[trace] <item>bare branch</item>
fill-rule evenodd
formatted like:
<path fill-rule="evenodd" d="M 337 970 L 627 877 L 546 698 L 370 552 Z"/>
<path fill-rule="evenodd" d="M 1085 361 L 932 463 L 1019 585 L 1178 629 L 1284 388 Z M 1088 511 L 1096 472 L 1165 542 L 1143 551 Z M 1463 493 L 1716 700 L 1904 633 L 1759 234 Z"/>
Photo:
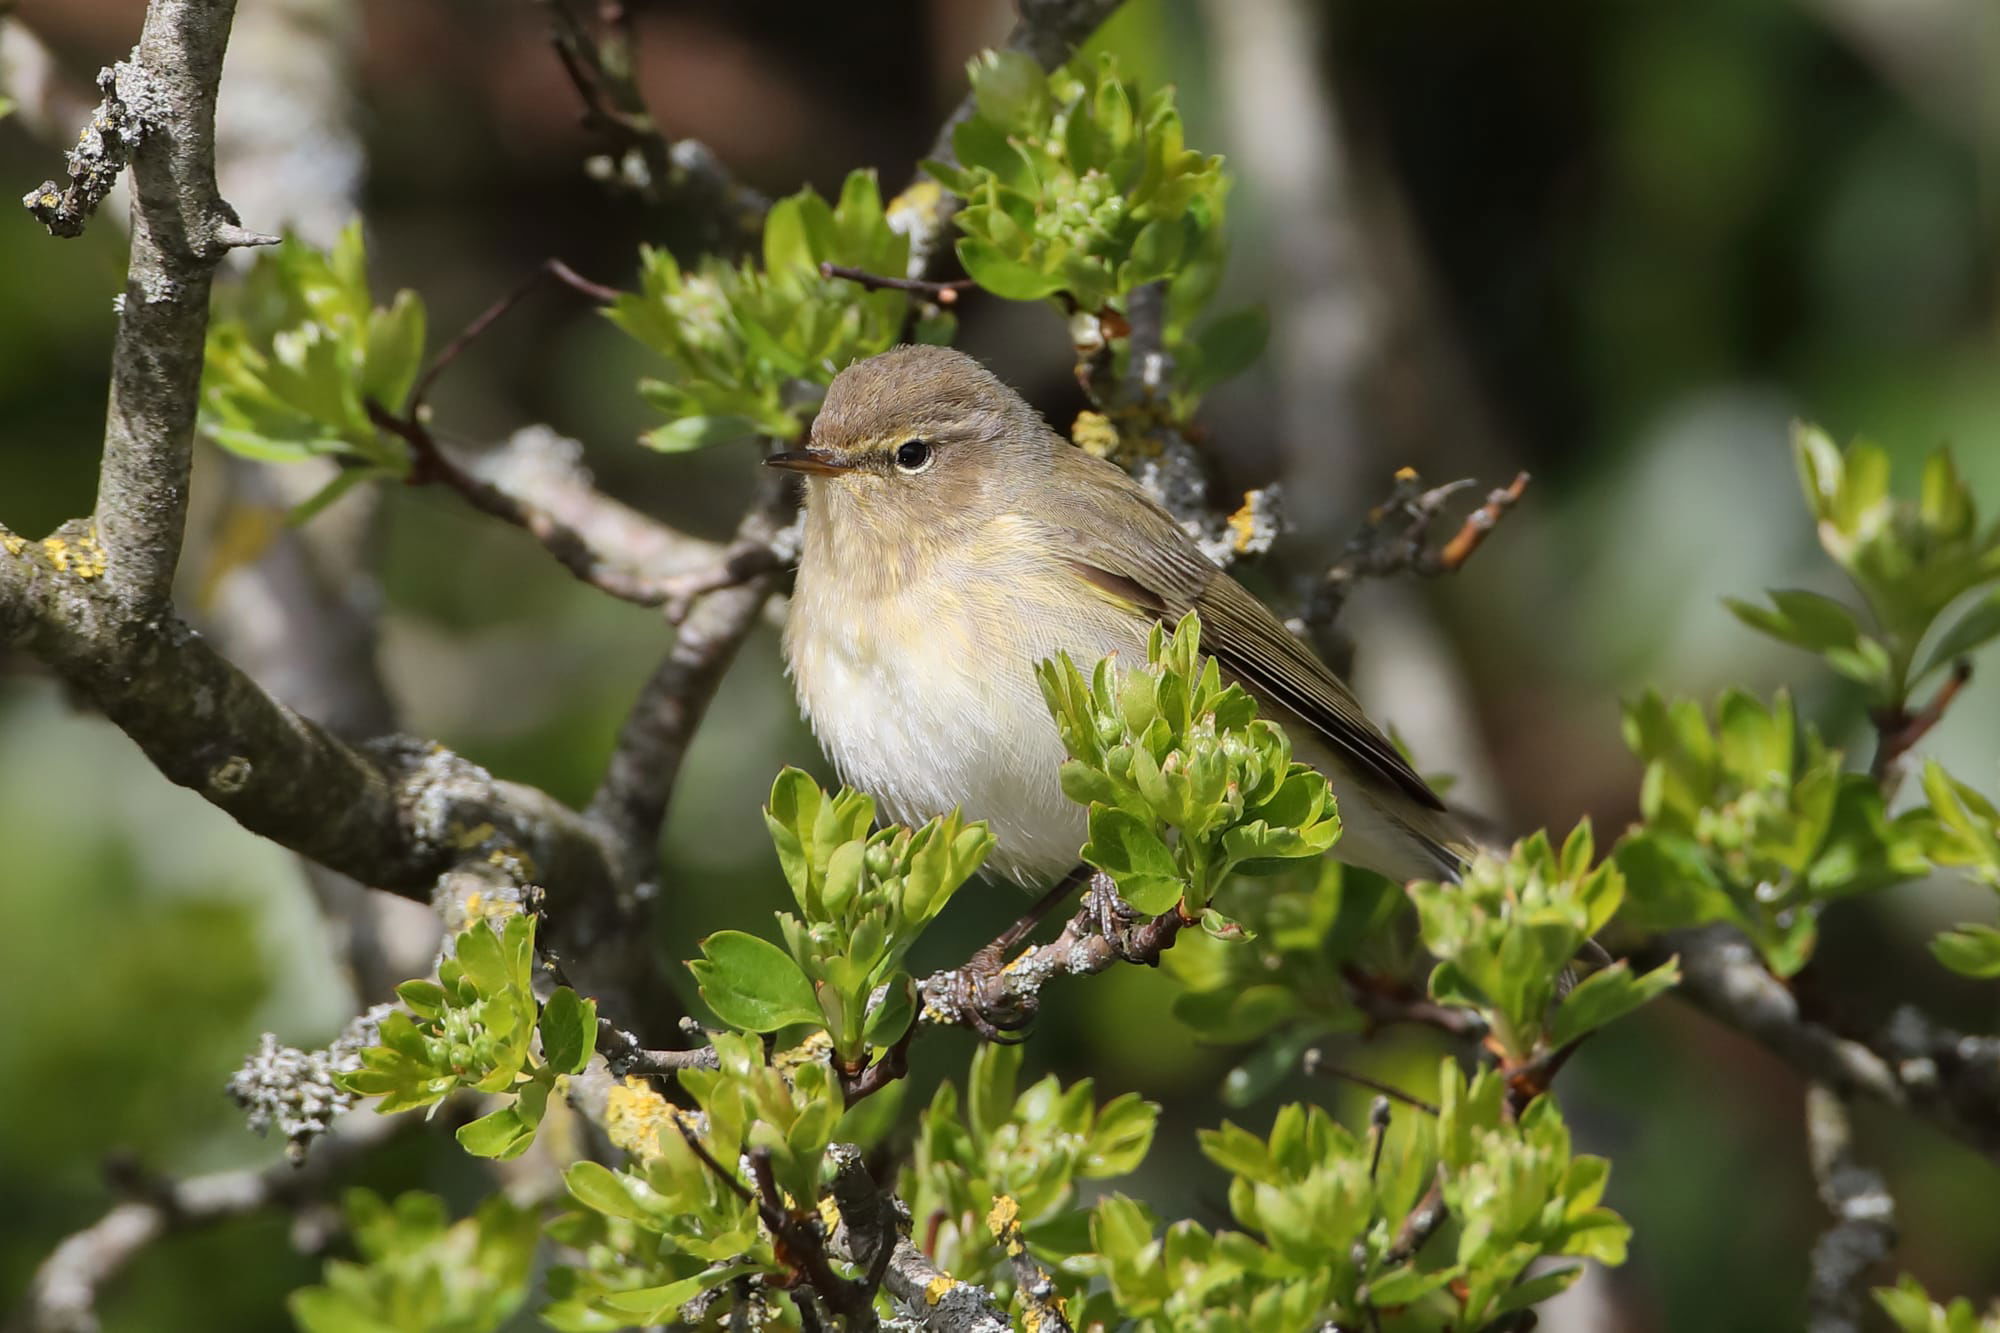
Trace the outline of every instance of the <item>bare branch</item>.
<path fill-rule="evenodd" d="M 1330 1062 L 1317 1047 L 1306 1051 L 1302 1061 L 1303 1071 L 1309 1075 L 1323 1076 L 1354 1084 L 1429 1114 L 1436 1115 L 1440 1112 L 1437 1106 L 1391 1085 Z"/>
<path fill-rule="evenodd" d="M 202 1228 L 276 1207 L 297 1207 L 321 1196 L 329 1182 L 410 1122 L 410 1118 L 367 1115 L 349 1118 L 299 1167 L 283 1161 L 264 1168 L 223 1171 L 177 1181 L 137 1176 L 122 1182 L 132 1197 L 116 1205 L 96 1222 L 62 1241 L 38 1268 L 29 1289 L 23 1313 L 25 1333 L 95 1333 L 99 1326 L 95 1307 L 99 1291 L 155 1240 L 169 1233 Z"/>
<path fill-rule="evenodd" d="M 1871 1273 L 1892 1251 L 1898 1238 L 1894 1202 L 1879 1174 L 1856 1161 L 1848 1112 L 1841 1097 L 1817 1082 L 1806 1090 L 1806 1128 L 1813 1172 L 1820 1197 L 1835 1221 L 1814 1244 L 1807 1288 L 1808 1333 L 1862 1333 L 1865 1310 L 1873 1309 L 1867 1292 Z"/>
<path fill-rule="evenodd" d="M 727 668 L 758 620 L 775 584 L 770 568 L 704 596 L 682 622 L 672 648 L 641 691 L 622 729 L 603 780 L 588 808 L 588 816 L 605 828 L 623 857 L 624 877 L 636 902 L 648 899 L 657 870 L 658 844 L 676 778 L 687 749 Z M 733 550 L 769 548 L 781 528 L 782 488 L 770 486 L 764 499 L 740 522 Z"/>
<path fill-rule="evenodd" d="M 853 281 L 869 290 L 898 290 L 922 296 L 940 305 L 955 305 L 962 292 L 976 289 L 977 283 L 971 280 L 937 281 L 871 273 L 851 266 L 829 262 L 820 263 L 819 270 L 823 277 Z"/>
<path fill-rule="evenodd" d="M 402 418 L 412 421 L 422 421 L 421 410 L 436 380 L 475 341 L 534 290 L 552 280 L 601 306 L 611 304 L 620 294 L 617 290 L 582 277 L 560 259 L 550 258 L 537 267 L 512 290 L 501 297 L 475 318 L 439 351 L 417 380 L 401 409 Z"/>
<path fill-rule="evenodd" d="M 622 551 L 577 528 L 538 501 L 487 480 L 459 462 L 437 441 L 426 423 L 417 417 L 394 414 L 376 402 L 366 404 L 372 423 L 404 440 L 413 454 L 411 484 L 439 483 L 457 492 L 479 510 L 528 532 L 576 578 L 614 597 L 643 606 L 657 606 L 667 601 L 679 585 L 635 570 Z M 650 522 L 611 501 L 587 506 L 591 519 L 613 514 L 625 524 Z"/>

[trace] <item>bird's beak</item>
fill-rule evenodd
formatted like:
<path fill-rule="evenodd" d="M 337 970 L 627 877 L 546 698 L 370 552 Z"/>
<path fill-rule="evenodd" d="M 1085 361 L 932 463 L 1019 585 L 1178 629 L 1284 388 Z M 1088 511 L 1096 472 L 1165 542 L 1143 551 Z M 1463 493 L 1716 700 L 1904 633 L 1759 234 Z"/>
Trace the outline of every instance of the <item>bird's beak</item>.
<path fill-rule="evenodd" d="M 798 473 L 812 475 L 837 475 L 851 469 L 851 465 L 838 461 L 828 453 L 816 449 L 806 449 L 775 453 L 763 459 L 764 465 Z"/>

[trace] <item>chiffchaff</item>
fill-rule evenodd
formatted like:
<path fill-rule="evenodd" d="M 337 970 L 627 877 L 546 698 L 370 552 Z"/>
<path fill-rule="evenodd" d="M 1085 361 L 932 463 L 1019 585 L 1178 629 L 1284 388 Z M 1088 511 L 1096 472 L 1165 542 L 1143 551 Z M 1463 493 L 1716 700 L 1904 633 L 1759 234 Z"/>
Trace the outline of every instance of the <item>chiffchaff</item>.
<path fill-rule="evenodd" d="M 1295 755 L 1331 780 L 1344 826 L 1335 857 L 1396 879 L 1456 877 L 1469 844 L 1437 797 L 1366 717 L 1343 681 L 1251 594 L 1207 560 L 1179 524 L 1119 467 L 1086 454 L 1055 433 L 1019 395 L 967 355 L 943 347 L 903 346 L 846 368 L 831 384 L 806 448 L 765 460 L 807 478 L 805 538 L 784 645 L 801 705 L 844 781 L 871 794 L 889 819 L 915 824 L 957 808 L 988 823 L 996 843 L 988 865 L 1024 883 L 1051 882 L 1074 867 L 1086 835 L 1086 813 L 1058 785 L 1065 750 L 1034 677 L 1037 662 L 1065 652 L 1086 670 L 1106 655 L 1143 663 L 1150 627 L 1199 612 L 1203 647 L 1292 737 Z"/>

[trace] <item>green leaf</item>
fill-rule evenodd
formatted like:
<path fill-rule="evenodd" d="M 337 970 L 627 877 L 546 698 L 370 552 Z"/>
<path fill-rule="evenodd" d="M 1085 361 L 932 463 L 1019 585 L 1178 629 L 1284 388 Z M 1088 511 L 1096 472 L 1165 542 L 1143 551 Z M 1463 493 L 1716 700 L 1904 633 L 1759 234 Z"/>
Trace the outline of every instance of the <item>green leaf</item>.
<path fill-rule="evenodd" d="M 1548 1032 L 1548 1044 L 1557 1049 L 1628 1014 L 1677 984 L 1680 978 L 1676 958 L 1640 976 L 1634 976 L 1624 959 L 1591 975 L 1575 986 L 1557 1007 Z"/>
<path fill-rule="evenodd" d="M 689 962 L 704 1000 L 726 1024 L 752 1032 L 769 1032 L 798 1023 L 819 1024 L 823 1019 L 811 983 L 788 953 L 767 941 L 740 931 L 724 930 L 701 941 L 703 959 Z"/>
<path fill-rule="evenodd" d="M 1980 924 L 1965 924 L 1940 934 L 1932 940 L 1930 947 L 1933 953 L 1944 966 L 1960 974 L 1981 979 L 2000 978 L 2000 929 Z"/>
<path fill-rule="evenodd" d="M 581 1000 L 573 990 L 565 986 L 556 989 L 543 1006 L 538 1026 L 542 1041 L 544 1059 L 558 1074 L 581 1074 L 591 1058 L 597 1033 L 596 1005 L 594 1001 Z"/>
<path fill-rule="evenodd" d="M 374 1318 L 352 1295 L 327 1287 L 316 1286 L 293 1291 L 287 1299 L 287 1308 L 303 1333 L 405 1333 L 399 1326 Z"/>
<path fill-rule="evenodd" d="M 571 1195 L 587 1207 L 606 1216 L 637 1222 L 650 1222 L 654 1219 L 646 1209 L 636 1202 L 619 1174 L 594 1161 L 584 1160 L 572 1164 L 564 1174 L 565 1184 Z"/>
<path fill-rule="evenodd" d="M 689 452 L 750 437 L 757 433 L 757 421 L 740 414 L 686 416 L 647 431 L 640 438 L 648 448 L 667 453 Z"/>
<path fill-rule="evenodd" d="M 1185 891 L 1174 856 L 1149 823 L 1122 809 L 1099 807 L 1089 813 L 1090 840 L 1081 851 L 1084 860 L 1113 876 L 1120 893 L 1139 911 L 1153 916 L 1171 909 Z"/>
<path fill-rule="evenodd" d="M 985 290 L 1008 300 L 1036 300 L 1048 297 L 1063 289 L 1066 279 L 1059 273 L 1051 273 L 1007 256 L 991 243 L 971 236 L 964 236 L 957 241 L 956 252 L 967 273 Z"/>
<path fill-rule="evenodd" d="M 659 1286 L 609 1292 L 599 1299 L 606 1309 L 637 1317 L 630 1322 L 649 1325 L 675 1322 L 682 1306 L 703 1292 L 742 1275 L 759 1271 L 759 1264 L 739 1263 L 711 1268 L 693 1276 Z"/>
<path fill-rule="evenodd" d="M 1367 1285 L 1367 1298 L 1370 1304 L 1379 1307 L 1395 1307 L 1408 1305 L 1443 1287 L 1463 1274 L 1463 1267 L 1458 1264 L 1429 1272 L 1409 1264 L 1370 1281 Z"/>
<path fill-rule="evenodd" d="M 1919 680 L 2000 636 L 2000 588 L 1981 598 L 1954 622 L 1937 641 L 1913 678 Z"/>
<path fill-rule="evenodd" d="M 518 1156 L 532 1144 L 536 1127 L 528 1122 L 517 1105 L 509 1105 L 459 1127 L 455 1136 L 461 1147 L 471 1155 L 484 1158 L 507 1159 Z"/>

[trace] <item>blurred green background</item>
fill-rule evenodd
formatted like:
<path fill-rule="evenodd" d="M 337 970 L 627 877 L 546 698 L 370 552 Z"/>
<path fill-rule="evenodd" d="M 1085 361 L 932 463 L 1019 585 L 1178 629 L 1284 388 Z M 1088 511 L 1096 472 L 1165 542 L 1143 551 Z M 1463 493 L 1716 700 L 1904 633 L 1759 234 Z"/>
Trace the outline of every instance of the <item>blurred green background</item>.
<path fill-rule="evenodd" d="M 1229 294 L 1270 304 L 1281 349 L 1205 409 L 1219 472 L 1238 486 L 1286 476 L 1299 533 L 1258 576 L 1284 602 L 1407 462 L 1433 480 L 1535 473 L 1528 500 L 1456 580 L 1367 592 L 1350 611 L 1358 685 L 1430 768 L 1463 772 L 1462 795 L 1513 828 L 1629 819 L 1638 776 L 1618 737 L 1618 699 L 1649 685 L 1696 695 L 1789 683 L 1837 743 L 1865 739 L 1854 695 L 1736 625 L 1718 599 L 1775 585 L 1830 586 L 1795 492 L 1785 428 L 1794 415 L 1883 441 L 1906 464 L 1948 442 L 1991 512 L 2000 506 L 2000 18 L 1988 0 L 1533 0 L 1520 4 L 1132 0 L 1105 38 L 1145 77 L 1178 83 L 1193 143 L 1239 163 Z M 99 1165 L 114 1150 L 177 1173 L 274 1158 L 220 1094 L 225 1077 L 266 1028 L 304 1046 L 326 1041 L 353 1005 L 294 862 L 156 775 L 109 725 L 80 713 L 25 660 L 0 662 L 0 1310 L 10 1307 L 52 1244 L 108 1206 Z M 439 333 L 457 327 L 551 254 L 602 282 L 629 282 L 638 246 L 686 232 L 584 179 L 588 140 L 531 5 L 488 0 L 373 0 L 352 6 L 351 116 L 366 157 L 362 200 L 380 289 L 419 288 Z M 1560 1087 L 1584 1143 L 1615 1161 L 1610 1200 L 1637 1228 L 1631 1263 L 1551 1307 L 1548 1328 L 1757 1330 L 1798 1325 L 1807 1248 L 1822 1222 L 1800 1140 L 1801 1086 L 1775 1060 L 1668 1003 L 1586 1048 Z M 407 728 L 572 801 L 588 797 L 627 702 L 669 640 L 656 618 L 576 585 L 525 538 L 434 492 L 386 496 L 383 666 Z M 1008 30 L 1002 0 L 736 4 L 637 3 L 651 105 L 670 134 L 704 139 L 745 181 L 775 195 L 871 164 L 897 189 L 962 90 L 963 59 Z M 640 450 L 642 352 L 574 300 L 539 294 L 456 365 L 434 399 L 449 438 L 478 442 L 539 420 L 581 440 L 604 488 L 689 530 L 721 538 L 752 481 L 746 448 L 669 459 Z M 90 505 L 124 239 L 107 216 L 78 241 L 52 241 L 17 210 L 0 223 L 0 521 L 32 536 Z M 762 630 L 732 673 L 690 759 L 670 820 L 662 965 L 722 925 L 762 929 L 783 895 L 757 809 L 778 764 L 821 765 Z M 1213 1215 L 1223 1203 L 1190 1152 L 1235 1052 L 1198 1048 L 1163 1020 L 1168 980 L 1127 968 L 1061 990 L 1028 1060 L 1168 1106 L 1150 1166 L 1128 1189 Z M 1917 1125 L 1864 1113 L 1862 1156 L 1888 1169 L 1904 1223 L 1899 1261 L 1942 1293 L 1990 1296 L 2000 1282 L 2000 1169 Z M 282 1293 L 317 1272 L 270 1219 L 161 1243 L 107 1292 L 111 1330 L 283 1327 Z M 1863 1025 L 1910 997 L 1967 1028 L 1995 1027 L 1995 988 L 1949 982 L 1921 945 L 1968 900 L 1924 885 L 1834 911 L 1818 972 Z M 1056 314 L 974 298 L 960 337 L 1064 424 L 1080 405 Z M 18 12 L 80 85 L 135 38 L 140 0 L 25 0 Z M 1978 680 L 1925 750 L 1993 793 L 2000 684 Z M 369 1166 L 372 1184 L 446 1189 L 462 1209 L 483 1185 L 454 1152 L 406 1142 Z M 963 896 L 914 963 L 946 966 L 1013 916 L 1020 902 L 997 889 Z M 1320 436 L 1309 408 L 1358 336 L 1366 346 L 1359 438 Z M 58 151 L 19 116 L 0 121 L 0 182 L 22 190 L 58 170 Z M 1353 1057 L 1387 1076 L 1422 1079 L 1426 1056 L 1386 1039 Z M 963 1066 L 965 1038 L 923 1041 L 918 1083 Z M 1301 268 L 1350 228 L 1347 267 Z M 200 530 L 187 557 L 192 588 L 217 555 Z M 1231 1113 L 1263 1127 L 1273 1103 Z"/>

